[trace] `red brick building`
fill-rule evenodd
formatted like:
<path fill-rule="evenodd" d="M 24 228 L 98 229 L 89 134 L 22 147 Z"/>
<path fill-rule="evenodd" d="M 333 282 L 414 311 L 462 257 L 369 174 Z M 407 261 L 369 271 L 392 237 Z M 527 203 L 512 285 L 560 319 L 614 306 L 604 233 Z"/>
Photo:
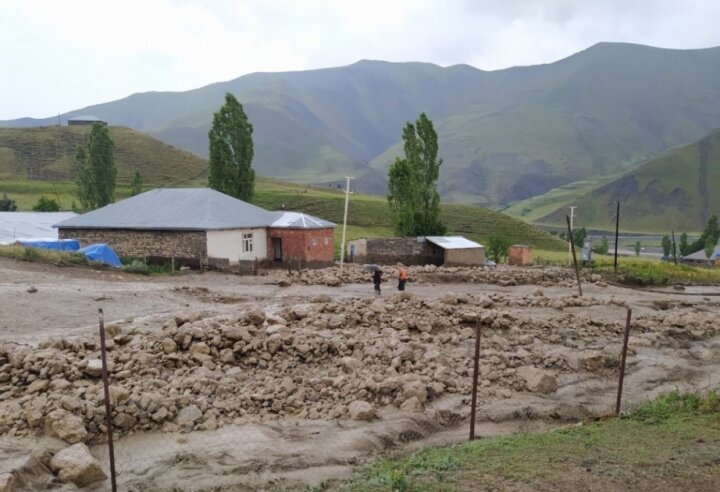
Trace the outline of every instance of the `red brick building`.
<path fill-rule="evenodd" d="M 267 258 L 277 263 L 286 264 L 292 264 L 298 262 L 304 266 L 324 266 L 334 263 L 334 224 L 302 213 L 294 212 L 285 212 L 267 228 Z"/>

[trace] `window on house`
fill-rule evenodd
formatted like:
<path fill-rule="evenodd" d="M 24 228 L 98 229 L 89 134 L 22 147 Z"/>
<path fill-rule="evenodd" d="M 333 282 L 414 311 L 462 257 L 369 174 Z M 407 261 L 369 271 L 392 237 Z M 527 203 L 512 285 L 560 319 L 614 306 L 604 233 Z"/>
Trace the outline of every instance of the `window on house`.
<path fill-rule="evenodd" d="M 243 233 L 242 236 L 242 249 L 243 253 L 252 252 L 253 250 L 253 233 Z"/>

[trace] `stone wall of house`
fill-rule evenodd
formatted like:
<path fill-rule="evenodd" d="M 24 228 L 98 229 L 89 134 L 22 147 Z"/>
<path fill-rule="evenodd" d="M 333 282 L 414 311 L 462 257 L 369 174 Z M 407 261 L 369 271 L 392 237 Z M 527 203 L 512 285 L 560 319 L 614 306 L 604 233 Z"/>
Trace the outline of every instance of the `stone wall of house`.
<path fill-rule="evenodd" d="M 484 248 L 480 247 L 478 248 L 456 249 L 451 249 L 445 250 L 445 266 L 475 266 L 484 264 L 485 256 Z"/>
<path fill-rule="evenodd" d="M 401 238 L 369 238 L 359 241 L 354 241 L 349 245 L 356 244 L 355 255 L 350 256 L 350 247 L 346 252 L 347 258 L 356 263 L 392 264 L 402 262 L 407 265 L 417 265 L 434 264 L 439 265 L 443 263 L 443 250 L 426 241 L 419 241 L 414 237 L 403 237 Z"/>
<path fill-rule="evenodd" d="M 314 229 L 268 228 L 267 258 L 273 261 L 274 255 L 272 238 L 280 238 L 282 246 L 282 264 L 296 265 L 299 261 L 304 267 L 325 266 L 334 263 L 334 228 Z"/>
<path fill-rule="evenodd" d="M 164 257 L 169 258 L 173 257 L 203 260 L 207 257 L 207 240 L 205 231 L 140 230 L 116 229 L 67 229 L 59 228 L 59 239 L 77 239 L 84 246 L 95 243 L 105 243 L 112 247 L 120 257 Z"/>

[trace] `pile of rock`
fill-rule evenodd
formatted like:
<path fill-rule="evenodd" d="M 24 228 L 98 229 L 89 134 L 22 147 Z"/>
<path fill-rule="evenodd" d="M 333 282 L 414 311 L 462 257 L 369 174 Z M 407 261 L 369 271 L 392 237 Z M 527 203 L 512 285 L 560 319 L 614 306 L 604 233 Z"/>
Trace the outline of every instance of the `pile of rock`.
<path fill-rule="evenodd" d="M 536 284 L 543 286 L 573 286 L 575 281 L 575 274 L 572 269 L 556 267 L 542 267 L 524 268 L 508 266 L 489 267 L 448 267 L 431 265 L 407 267 L 410 278 L 414 283 L 474 283 L 495 284 L 505 286 Z M 281 285 L 299 284 L 310 285 L 323 285 L 334 286 L 355 283 L 369 283 L 371 279 L 371 273 L 364 271 L 361 265 L 347 264 L 342 270 L 337 266 L 321 269 L 305 269 L 291 272 L 280 280 Z M 397 278 L 397 268 L 393 265 L 383 265 L 382 269 L 386 278 Z M 594 274 L 589 274 L 585 277 L 590 281 L 599 281 L 600 277 Z"/>
<path fill-rule="evenodd" d="M 421 299 L 405 292 L 385 299 L 345 299 L 338 303 L 319 295 L 311 302 L 288 306 L 273 314 L 255 308 L 239 312 L 233 317 L 204 318 L 201 314 L 174 317 L 152 332 L 109 330 L 108 351 L 114 431 L 122 434 L 154 430 L 179 431 L 217 428 L 226 424 L 282 418 L 334 419 L 339 418 L 370 419 L 382 408 L 391 407 L 408 412 L 433 412 L 427 405 L 444 394 L 470 394 L 471 354 L 477 321 L 483 328 L 481 379 L 485 396 L 521 389 L 543 393 L 555 391 L 559 374 L 581 371 L 602 371 L 616 366 L 622 323 L 605 323 L 566 308 L 608 305 L 611 301 L 574 297 L 552 298 L 541 295 L 514 297 L 446 293 L 438 300 Z M 37 348 L 6 343 L 0 346 L 0 435 L 17 436 L 39 433 L 55 436 L 72 445 L 101 438 L 105 430 L 98 341 L 90 338 L 47 340 Z M 679 316 L 671 310 L 635 320 L 637 333 L 652 332 L 643 341 L 659 345 L 675 343 L 681 336 L 710 337 L 720 330 L 710 313 Z M 527 315 L 525 307 L 554 308 L 544 317 Z"/>

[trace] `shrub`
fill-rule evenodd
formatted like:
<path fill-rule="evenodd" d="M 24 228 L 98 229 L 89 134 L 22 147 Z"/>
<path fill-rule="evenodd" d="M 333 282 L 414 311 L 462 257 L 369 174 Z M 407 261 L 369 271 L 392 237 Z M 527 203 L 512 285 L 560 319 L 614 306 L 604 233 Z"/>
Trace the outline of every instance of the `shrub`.
<path fill-rule="evenodd" d="M 150 274 L 150 269 L 146 262 L 136 259 L 130 262 L 129 264 L 123 265 L 122 270 L 129 273 L 148 275 Z"/>

